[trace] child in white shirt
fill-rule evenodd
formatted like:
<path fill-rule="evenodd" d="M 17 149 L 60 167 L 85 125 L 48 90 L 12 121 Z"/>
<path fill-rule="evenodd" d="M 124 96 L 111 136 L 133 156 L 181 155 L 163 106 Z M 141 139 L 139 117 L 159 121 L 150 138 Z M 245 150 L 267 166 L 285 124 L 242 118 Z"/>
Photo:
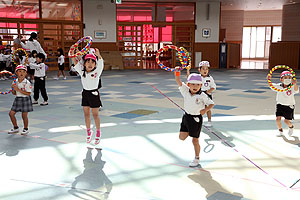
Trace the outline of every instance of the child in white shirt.
<path fill-rule="evenodd" d="M 210 110 L 214 106 L 214 102 L 203 92 L 201 90 L 202 82 L 202 78 L 200 74 L 193 73 L 189 75 L 187 82 L 189 82 L 186 84 L 180 81 L 180 73 L 177 68 L 175 71 L 175 79 L 179 87 L 180 92 L 184 98 L 184 107 L 185 113 L 182 118 L 181 126 L 180 130 L 179 139 L 184 140 L 189 136 L 193 138 L 192 140 L 194 148 L 195 154 L 195 158 L 189 165 L 190 167 L 194 167 L 198 166 L 200 161 L 199 159 L 200 149 L 199 138 L 202 126 L 202 120 L 203 122 L 202 116 Z"/>
<path fill-rule="evenodd" d="M 17 124 L 17 121 L 15 116 L 16 112 L 22 112 L 22 117 L 24 125 L 24 128 L 21 134 L 26 136 L 29 132 L 28 127 L 28 112 L 34 111 L 33 110 L 31 96 L 30 97 L 32 86 L 31 88 L 31 83 L 25 78 L 27 74 L 27 69 L 24 65 L 20 65 L 16 67 L 16 72 L 15 72 L 18 78 L 16 79 L 16 83 L 12 84 L 13 91 L 12 92 L 16 97 L 14 101 L 11 109 L 9 113 L 10 118 L 12 123 L 14 127 L 7 133 L 10 134 L 17 133 L 19 132 L 19 128 Z"/>
<path fill-rule="evenodd" d="M 284 89 L 290 86 L 292 82 L 293 85 L 290 90 L 283 92 L 275 91 L 277 92 L 276 101 L 276 120 L 277 126 L 279 130 L 279 135 L 281 136 L 283 135 L 283 131 L 281 122 L 281 118 L 284 117 L 284 121 L 288 126 L 288 134 L 290 137 L 293 133 L 294 127 L 291 121 L 292 120 L 294 119 L 294 115 L 295 101 L 294 95 L 299 92 L 299 88 L 297 85 L 297 80 L 292 80 L 293 76 L 291 72 L 287 71 L 283 71 L 280 77 L 280 81 L 283 83 L 274 84 L 272 85 L 276 88 L 280 89 Z M 274 92 L 275 90 L 271 88 Z"/>
<path fill-rule="evenodd" d="M 211 100 L 212 98 L 212 92 L 216 89 L 216 85 L 214 80 L 212 76 L 209 73 L 209 69 L 210 65 L 208 61 L 202 61 L 199 63 L 198 70 L 202 77 L 202 84 L 201 91 L 205 92 L 208 96 Z M 212 126 L 211 120 L 212 114 L 210 109 L 206 114 L 208 119 L 207 126 L 210 127 Z M 190 74 L 189 69 L 187 71 L 187 76 Z"/>
<path fill-rule="evenodd" d="M 81 77 L 82 87 L 83 85 L 82 98 L 82 104 L 85 117 L 85 122 L 87 129 L 87 138 L 85 142 L 90 143 L 92 139 L 93 132 L 90 127 L 91 121 L 90 111 L 91 109 L 95 123 L 96 128 L 95 145 L 99 144 L 101 135 L 100 130 L 100 119 L 98 114 L 99 112 L 99 107 L 102 105 L 98 88 L 99 82 L 99 78 L 103 70 L 104 66 L 103 60 L 98 49 L 96 49 L 95 54 L 91 53 L 83 56 L 83 64 L 76 59 L 77 58 L 72 58 L 72 60 L 75 65 L 74 69 L 76 70 Z"/>
<path fill-rule="evenodd" d="M 44 106 L 48 105 L 48 96 L 46 90 L 46 68 L 44 63 L 45 57 L 43 53 L 38 53 L 36 59 L 36 63 L 31 63 L 29 64 L 30 68 L 35 70 L 34 75 L 34 99 L 33 104 L 38 104 L 39 94 L 40 90 L 41 92 L 41 94 L 44 100 L 44 102 L 39 105 Z"/>
<path fill-rule="evenodd" d="M 61 72 L 64 78 L 64 80 L 66 80 L 66 76 L 64 70 L 64 60 L 65 58 L 62 48 L 59 48 L 58 51 L 58 70 L 57 77 L 55 77 L 52 79 L 58 80 L 60 76 L 60 74 Z"/>

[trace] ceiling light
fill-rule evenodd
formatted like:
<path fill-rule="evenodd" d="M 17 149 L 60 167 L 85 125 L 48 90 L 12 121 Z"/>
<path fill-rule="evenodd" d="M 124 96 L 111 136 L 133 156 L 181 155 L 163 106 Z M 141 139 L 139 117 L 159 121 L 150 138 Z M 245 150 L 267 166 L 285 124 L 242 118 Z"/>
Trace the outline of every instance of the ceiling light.
<path fill-rule="evenodd" d="M 67 6 L 69 4 L 67 3 L 58 3 L 55 5 L 60 6 Z"/>

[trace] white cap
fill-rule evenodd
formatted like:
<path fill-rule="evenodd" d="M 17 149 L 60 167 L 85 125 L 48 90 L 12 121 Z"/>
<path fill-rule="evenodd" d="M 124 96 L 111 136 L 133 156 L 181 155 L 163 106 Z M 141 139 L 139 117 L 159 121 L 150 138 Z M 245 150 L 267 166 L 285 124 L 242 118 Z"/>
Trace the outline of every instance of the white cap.
<path fill-rule="evenodd" d="M 200 62 L 198 67 L 200 67 L 205 66 L 210 67 L 210 65 L 209 61 L 202 61 Z"/>
<path fill-rule="evenodd" d="M 200 74 L 192 73 L 188 76 L 187 82 L 189 83 L 196 84 L 202 84 L 202 78 Z"/>

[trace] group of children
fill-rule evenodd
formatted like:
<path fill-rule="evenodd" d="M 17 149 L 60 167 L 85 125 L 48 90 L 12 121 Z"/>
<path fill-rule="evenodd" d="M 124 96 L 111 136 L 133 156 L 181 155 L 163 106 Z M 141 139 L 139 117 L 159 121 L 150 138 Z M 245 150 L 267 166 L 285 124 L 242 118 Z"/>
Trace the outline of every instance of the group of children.
<path fill-rule="evenodd" d="M 203 121 L 203 115 L 207 114 L 208 119 L 207 126 L 212 126 L 211 121 L 211 110 L 214 105 L 212 98 L 212 92 L 217 88 L 213 78 L 209 73 L 209 69 L 210 65 L 208 61 L 201 61 L 198 68 L 199 73 L 191 73 L 187 69 L 187 83 L 182 82 L 180 78 L 180 73 L 178 69 L 175 69 L 175 80 L 179 87 L 179 90 L 184 99 L 184 113 L 180 127 L 179 140 L 185 140 L 188 136 L 192 137 L 192 142 L 194 147 L 195 157 L 189 164 L 190 167 L 198 166 L 200 161 L 200 149 L 199 138 Z M 16 112 L 22 112 L 22 116 L 24 124 L 24 128 L 21 134 L 28 135 L 28 112 L 32 111 L 32 104 L 36 104 L 39 97 L 40 90 L 45 102 L 40 105 L 48 105 L 48 98 L 45 87 L 45 63 L 44 65 L 45 56 L 38 52 L 35 63 L 30 61 L 28 70 L 24 65 L 19 65 L 16 69 L 16 74 L 18 78 L 12 86 L 14 95 L 16 95 L 13 105 L 9 114 L 13 127 L 9 132 L 10 134 L 19 132 L 19 128 L 15 116 Z M 99 144 L 101 136 L 100 127 L 99 109 L 102 104 L 100 99 L 99 88 L 99 83 L 103 68 L 103 60 L 98 49 L 95 49 L 94 52 L 89 52 L 82 57 L 72 58 L 74 65 L 74 69 L 80 76 L 83 89 L 82 94 L 82 104 L 87 131 L 86 138 L 86 143 L 91 143 L 93 135 L 91 128 L 91 110 L 96 128 L 95 145 Z M 295 101 L 294 94 L 299 93 L 299 89 L 297 85 L 297 80 L 292 79 L 292 74 L 288 71 L 283 71 L 280 78 L 281 83 L 273 86 L 280 88 L 285 88 L 293 84 L 290 90 L 283 92 L 277 92 L 276 120 L 280 135 L 284 135 L 281 123 L 281 117 L 285 118 L 284 122 L 288 125 L 289 129 L 288 134 L 293 135 L 293 126 L 291 121 L 294 117 L 294 111 Z M 31 84 L 25 77 L 29 68 L 34 70 L 34 101 L 31 103 Z M 62 51 L 61 53 L 61 59 L 64 59 Z M 60 65 L 64 64 L 61 60 Z"/>

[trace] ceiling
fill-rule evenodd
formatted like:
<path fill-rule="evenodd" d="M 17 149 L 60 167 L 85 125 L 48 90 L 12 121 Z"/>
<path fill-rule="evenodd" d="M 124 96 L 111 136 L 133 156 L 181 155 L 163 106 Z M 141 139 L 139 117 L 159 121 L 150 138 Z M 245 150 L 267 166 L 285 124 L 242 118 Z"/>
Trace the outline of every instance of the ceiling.
<path fill-rule="evenodd" d="M 223 10 L 281 10 L 283 5 L 290 4 L 300 3 L 300 0 L 123 0 L 123 1 L 130 2 L 219 2 L 221 1 L 222 9 Z"/>

